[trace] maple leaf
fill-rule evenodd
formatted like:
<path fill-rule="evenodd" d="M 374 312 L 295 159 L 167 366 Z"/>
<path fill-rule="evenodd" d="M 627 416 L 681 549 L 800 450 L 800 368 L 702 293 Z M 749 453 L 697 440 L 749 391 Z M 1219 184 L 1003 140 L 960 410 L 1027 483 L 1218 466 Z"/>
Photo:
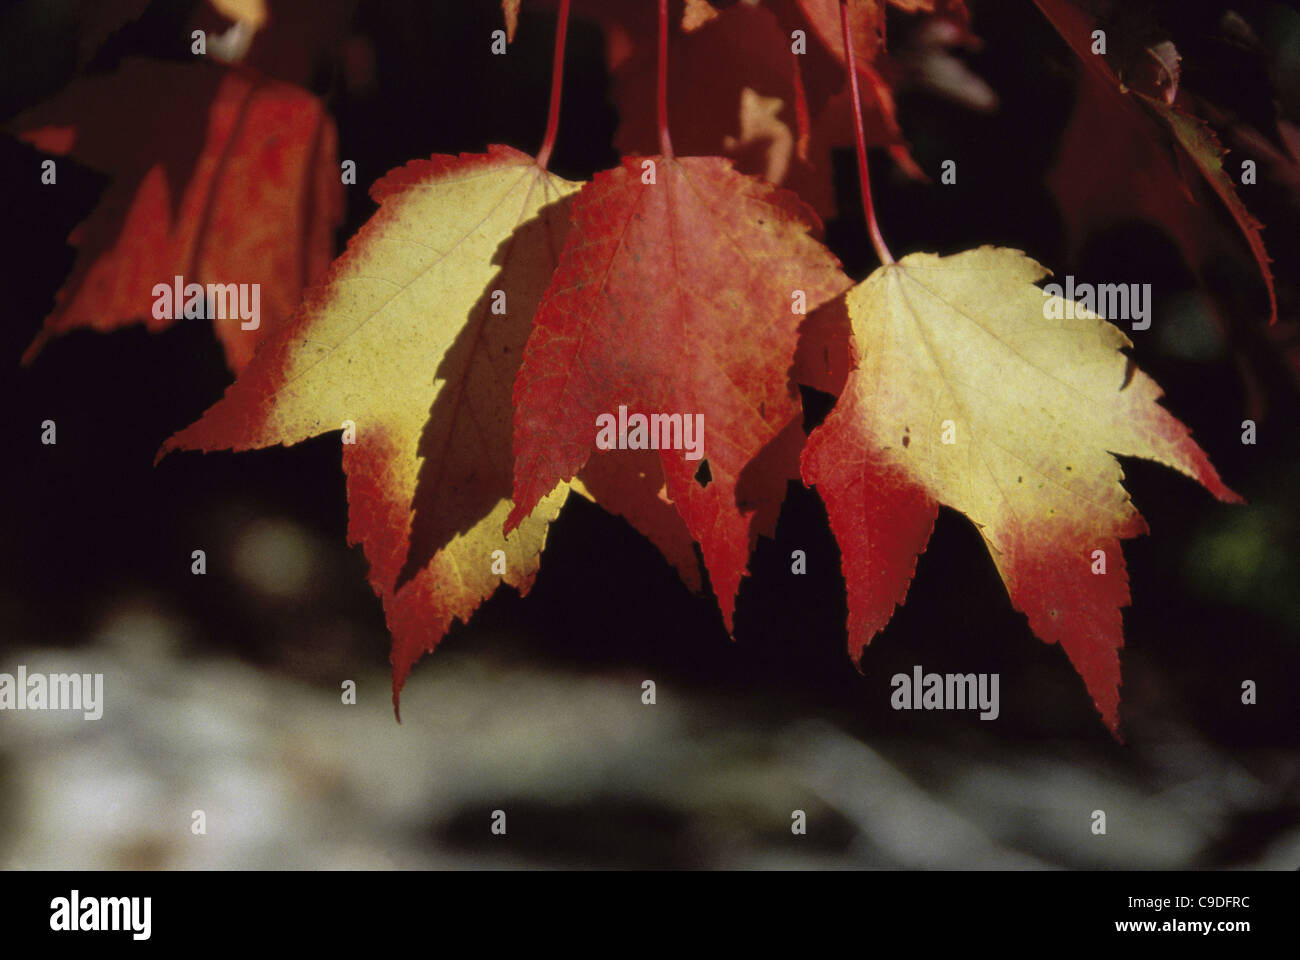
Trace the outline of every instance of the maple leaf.
<path fill-rule="evenodd" d="M 713 16 L 699 16 L 702 6 L 684 8 L 681 33 L 673 31 L 668 43 L 674 81 L 667 90 L 675 150 L 681 156 L 727 156 L 742 173 L 761 175 L 795 192 L 820 215 L 835 214 L 831 150 L 851 143 L 844 67 L 814 41 L 809 42 L 810 56 L 791 53 L 791 30 L 809 25 L 793 0 L 769 4 L 737 3 Z M 613 144 L 624 155 L 651 155 L 660 149 L 656 119 L 643 105 L 653 102 L 658 76 L 654 3 L 615 3 L 575 0 L 574 15 L 597 21 L 606 35 L 606 59 L 611 78 L 611 96 L 620 117 Z M 873 145 L 887 146 L 899 167 L 914 178 L 925 179 L 902 140 L 893 98 L 886 81 L 867 64 L 859 70 L 870 82 L 866 105 L 866 140 Z"/>
<path fill-rule="evenodd" d="M 1265 284 L 1270 306 L 1270 324 L 1277 321 L 1277 299 L 1270 258 L 1264 245 L 1262 235 L 1263 224 L 1251 214 L 1239 197 L 1234 183 L 1224 168 L 1226 152 L 1214 131 L 1206 122 L 1183 111 L 1177 104 L 1150 97 L 1134 91 L 1153 111 L 1167 122 L 1177 141 L 1208 184 L 1228 209 L 1247 243 Z"/>
<path fill-rule="evenodd" d="M 885 0 L 852 0 L 847 4 L 856 62 L 860 73 L 869 68 L 885 46 Z M 796 0 L 799 8 L 819 39 L 841 64 L 845 62 L 846 52 L 841 26 L 841 0 Z"/>
<path fill-rule="evenodd" d="M 503 581 L 526 594 L 536 573 L 547 530 L 568 493 L 565 484 L 552 484 L 509 537 L 501 532 L 511 502 L 510 391 L 530 321 L 549 280 L 568 227 L 568 201 L 578 186 L 546 172 L 530 157 L 508 147 L 493 146 L 487 155 L 435 156 L 391 172 L 371 188 L 379 209 L 353 238 L 323 284 L 310 292 L 291 322 L 269 337 L 243 374 L 199 421 L 170 438 L 162 449 L 241 450 L 293 443 L 354 424 L 356 443 L 342 446 L 349 501 L 349 543 L 363 545 L 372 587 L 383 603 L 391 635 L 394 705 L 413 661 L 435 646 L 456 619 L 465 620 Z M 492 571 L 497 550 L 505 553 L 505 574 Z"/>
<path fill-rule="evenodd" d="M 99 204 L 68 238 L 79 255 L 41 331 L 23 357 L 29 363 L 49 338 L 82 327 L 104 332 L 142 321 L 152 332 L 170 327 L 174 319 L 154 316 L 153 286 L 181 275 L 186 282 L 260 284 L 260 325 L 245 331 L 238 316 L 212 321 L 233 372 L 245 366 L 264 331 L 278 326 L 296 306 L 304 288 L 324 275 L 332 254 L 333 232 L 342 218 L 342 187 L 338 173 L 335 125 L 318 100 L 306 91 L 242 69 L 127 59 L 117 73 L 74 81 L 61 95 L 19 116 L 10 126 L 19 137 L 47 153 L 70 157 L 114 177 Z"/>
<path fill-rule="evenodd" d="M 797 394 L 787 382 L 801 318 L 792 308 L 800 291 L 810 311 L 849 286 L 837 260 L 812 237 L 819 221 L 793 194 L 737 172 L 722 158 L 626 157 L 621 167 L 598 174 L 574 199 L 571 230 L 555 274 L 538 311 L 515 388 L 515 504 L 506 529 L 512 529 L 556 482 L 571 478 L 584 466 L 596 445 L 597 417 L 626 407 L 631 413 L 703 416 L 705 435 L 701 461 L 688 460 L 683 449 L 659 449 L 668 494 L 701 550 L 728 629 L 754 535 L 774 518 L 785 491 L 786 476 L 780 467 L 801 435 Z M 656 171 L 653 185 L 642 181 L 648 170 Z"/>
<path fill-rule="evenodd" d="M 1119 329 L 1079 305 L 1048 295 L 1034 284 L 1049 272 L 1017 250 L 983 247 L 948 257 L 916 253 L 877 270 L 846 295 L 857 365 L 830 416 L 810 437 L 802 458 L 804 481 L 818 488 L 841 550 L 848 591 L 850 654 L 858 653 L 902 603 L 918 557 L 930 536 L 939 502 L 961 511 L 977 525 L 1016 608 L 1025 613 L 1036 636 L 1064 647 L 1107 726 L 1118 736 L 1120 609 L 1130 601 L 1120 541 L 1147 530 L 1128 497 L 1114 454 L 1152 459 L 1187 474 L 1223 501 L 1238 502 L 1181 423 L 1157 403 L 1161 389 L 1119 351 L 1131 344 Z"/>
<path fill-rule="evenodd" d="M 817 176 L 826 185 L 816 196 L 822 209 L 829 208 L 832 198 L 829 169 L 814 171 L 802 162 L 797 170 L 791 169 L 795 161 L 796 94 L 789 37 L 770 10 L 741 3 L 697 27 L 691 34 L 672 36 L 669 53 L 675 82 L 668 89 L 669 114 L 673 117 L 674 151 L 687 156 L 728 156 L 742 173 L 761 175 L 779 185 L 793 172 L 805 181 Z M 611 97 L 620 108 L 614 146 L 625 155 L 653 154 L 659 147 L 655 113 L 638 107 L 653 100 L 658 76 L 653 49 L 644 49 L 613 72 Z"/>
<path fill-rule="evenodd" d="M 1094 18 L 1063 0 L 1035 0 L 1041 11 L 1079 56 L 1080 83 L 1076 108 L 1062 137 L 1058 160 L 1048 179 L 1068 224 L 1071 246 L 1077 251 L 1085 234 L 1136 214 L 1163 226 L 1178 245 L 1185 260 L 1199 275 L 1222 244 L 1222 234 L 1212 209 L 1199 194 L 1194 169 L 1226 206 L 1251 252 L 1269 297 L 1270 323 L 1277 322 L 1277 305 L 1274 279 L 1261 232 L 1263 225 L 1247 210 L 1223 165 L 1224 149 L 1209 126 L 1178 105 L 1177 54 L 1167 42 L 1148 51 L 1162 69 L 1166 82 L 1160 96 L 1151 96 L 1123 84 L 1104 56 L 1091 53 Z"/>
<path fill-rule="evenodd" d="M 886 6 L 891 5 L 907 13 L 941 14 L 963 24 L 970 19 L 962 0 L 872 0 L 852 0 L 847 5 L 856 69 L 865 84 L 866 133 L 868 143 L 886 145 L 897 166 L 910 178 L 924 180 L 926 176 L 913 159 L 899 127 L 893 90 L 886 74 L 893 71 L 886 53 Z M 842 89 L 825 101 L 814 122 L 815 168 L 829 167 L 831 148 L 851 145 L 848 133 L 853 127 L 852 114 L 846 90 Z M 813 29 L 814 34 L 835 61 L 842 66 L 846 61 L 839 0 L 795 0 L 802 16 Z M 819 68 L 814 62 L 809 81 L 811 89 L 819 86 L 815 72 Z M 836 80 L 837 88 L 844 84 Z"/>

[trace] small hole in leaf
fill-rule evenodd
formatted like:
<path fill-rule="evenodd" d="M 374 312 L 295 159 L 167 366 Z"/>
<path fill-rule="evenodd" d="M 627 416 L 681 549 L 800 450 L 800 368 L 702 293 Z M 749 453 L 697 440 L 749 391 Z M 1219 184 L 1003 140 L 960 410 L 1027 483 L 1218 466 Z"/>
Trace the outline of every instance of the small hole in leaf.
<path fill-rule="evenodd" d="M 706 488 L 712 480 L 711 472 L 706 458 L 701 463 L 695 475 L 695 480 L 699 483 L 702 488 Z"/>
<path fill-rule="evenodd" d="M 902 443 L 905 448 L 910 447 L 910 436 L 906 434 L 902 438 Z"/>

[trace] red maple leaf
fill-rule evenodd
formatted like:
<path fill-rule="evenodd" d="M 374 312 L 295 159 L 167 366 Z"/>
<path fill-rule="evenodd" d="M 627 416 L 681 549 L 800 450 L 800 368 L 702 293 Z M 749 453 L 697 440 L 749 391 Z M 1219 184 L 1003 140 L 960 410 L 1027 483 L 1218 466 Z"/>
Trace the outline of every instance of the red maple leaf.
<path fill-rule="evenodd" d="M 1212 129 L 1184 109 L 1177 79 L 1177 55 L 1167 43 L 1147 51 L 1164 69 L 1162 96 L 1152 97 L 1123 83 L 1104 53 L 1092 53 L 1095 18 L 1064 0 L 1035 0 L 1042 11 L 1079 56 L 1080 82 L 1076 107 L 1061 142 L 1058 161 L 1049 179 L 1065 217 L 1071 245 L 1077 251 L 1085 236 L 1122 219 L 1141 215 L 1167 230 L 1191 268 L 1201 274 L 1212 257 L 1230 249 L 1219 226 L 1209 188 L 1232 217 L 1255 262 L 1268 294 L 1271 324 L 1278 318 L 1275 284 L 1261 232 L 1262 224 L 1248 211 L 1223 164 L 1225 153 Z"/>
<path fill-rule="evenodd" d="M 702 459 L 688 459 L 683 448 L 659 450 L 669 495 L 701 549 L 728 628 L 757 525 L 772 521 L 785 492 L 784 464 L 800 438 L 798 398 L 786 379 L 796 351 L 801 308 L 814 309 L 849 285 L 834 257 L 811 236 L 819 221 L 794 195 L 737 172 L 723 159 L 627 158 L 620 168 L 598 174 L 574 200 L 571 230 L 555 274 L 538 310 L 515 389 L 515 507 L 506 526 L 511 530 L 556 483 L 576 475 L 596 448 L 598 416 L 675 414 L 684 431 L 688 418 L 703 417 Z"/>
<path fill-rule="evenodd" d="M 241 68 L 128 59 L 114 75 L 76 80 L 57 97 L 22 114 L 10 125 L 19 137 L 47 153 L 70 157 L 113 177 L 101 201 L 68 238 L 79 254 L 42 330 L 23 357 L 29 363 L 48 339 L 80 327 L 105 332 L 142 321 L 153 332 L 170 327 L 181 307 L 156 312 L 155 284 L 171 285 L 178 275 L 188 284 L 258 284 L 260 303 L 258 325 L 246 329 L 238 315 L 212 321 L 233 372 L 245 366 L 264 332 L 279 325 L 296 306 L 304 288 L 322 276 L 332 254 L 333 234 L 343 213 L 334 123 L 317 99 L 304 90 Z"/>

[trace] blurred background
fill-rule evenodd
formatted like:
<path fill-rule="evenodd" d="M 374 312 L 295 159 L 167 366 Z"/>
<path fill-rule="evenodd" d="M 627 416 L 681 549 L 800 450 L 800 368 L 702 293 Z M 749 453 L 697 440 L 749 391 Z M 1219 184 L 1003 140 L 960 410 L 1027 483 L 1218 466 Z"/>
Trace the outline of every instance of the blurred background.
<path fill-rule="evenodd" d="M 879 219 L 894 253 L 1009 244 L 1078 281 L 1153 283 L 1154 324 L 1131 351 L 1248 507 L 1225 507 L 1181 475 L 1147 462 L 1125 461 L 1126 484 L 1152 532 L 1125 545 L 1134 603 L 1125 613 L 1123 746 L 1111 740 L 1063 652 L 1039 642 L 1012 608 L 977 532 L 945 508 L 907 599 L 856 670 L 847 656 L 840 558 L 816 494 L 792 484 L 774 538 L 760 540 L 740 595 L 733 643 L 710 596 L 691 596 L 653 547 L 621 520 L 575 496 L 552 527 L 536 585 L 525 600 L 504 588 L 411 673 L 398 726 L 391 710 L 385 623 L 359 551 L 345 546 L 346 503 L 336 435 L 259 453 L 153 456 L 161 441 L 209 407 L 231 379 L 208 324 L 182 321 L 166 332 L 73 333 L 49 345 L 29 369 L 17 365 L 74 261 L 65 239 L 103 193 L 106 177 L 62 160 L 57 190 L 36 184 L 41 154 L 9 137 L 0 139 L 6 241 L 0 387 L 7 432 L 0 545 L 0 672 L 103 672 L 107 709 L 96 723 L 57 713 L 0 712 L 0 865 L 9 868 L 412 868 L 444 866 L 1014 868 L 1295 868 L 1300 865 L 1300 598 L 1296 372 L 1297 184 L 1282 170 L 1245 194 L 1276 263 L 1281 321 L 1268 332 L 1249 257 L 1216 260 L 1217 309 L 1168 236 L 1146 221 L 1118 223 L 1072 251 L 1047 181 L 1075 100 L 1075 56 L 1030 2 L 971 3 L 981 48 L 946 51 L 952 64 L 899 74 L 899 122 L 923 171 L 957 159 L 957 185 L 909 181 L 880 150 L 871 162 Z M 386 170 L 434 152 L 480 151 L 492 141 L 535 151 L 544 125 L 553 33 L 551 5 L 526 3 L 509 56 L 490 57 L 488 35 L 501 24 L 495 3 L 344 3 L 336 37 L 311 64 L 308 82 L 339 123 L 340 157 L 358 162 L 338 249 L 375 209 L 364 190 Z M 1245 45 L 1224 4 L 1150 4 L 1221 111 L 1288 150 L 1273 116 L 1300 121 L 1300 15 L 1280 3 L 1231 4 L 1256 43 Z M 199 4 L 157 0 L 85 56 L 85 4 L 27 0 L 0 13 L 0 106 L 6 119 L 59 91 L 75 74 L 112 71 L 126 55 L 184 60 Z M 577 180 L 618 162 L 602 27 L 578 17 L 571 23 L 562 121 L 552 169 Z M 972 712 L 893 712 L 888 677 L 919 664 L 927 671 L 1000 673 L 1001 716 L 989 723 Z M 875 266 L 861 220 L 852 153 L 832 154 L 839 214 L 827 220 L 827 241 L 856 279 Z M 929 42 L 913 21 L 890 14 L 890 45 L 900 63 L 924 64 Z M 809 425 L 824 417 L 827 399 L 805 394 Z M 39 444 L 42 420 L 58 422 L 58 445 Z M 1258 443 L 1241 444 L 1241 420 L 1257 418 Z M 507 811 L 508 836 L 488 832 L 494 809 Z M 790 575 L 793 549 L 807 552 L 808 575 Z M 191 575 L 191 550 L 207 551 L 207 575 Z M 793 810 L 807 811 L 808 835 L 791 835 Z M 207 836 L 191 835 L 191 811 L 206 811 Z M 342 681 L 357 682 L 356 706 L 340 703 Z M 311 9 L 284 4 L 281 15 L 312 22 Z M 1257 683 L 1258 704 L 1241 704 L 1242 681 Z M 657 682 L 657 704 L 640 703 L 645 679 Z M 1096 809 L 1107 813 L 1107 835 L 1090 833 Z"/>

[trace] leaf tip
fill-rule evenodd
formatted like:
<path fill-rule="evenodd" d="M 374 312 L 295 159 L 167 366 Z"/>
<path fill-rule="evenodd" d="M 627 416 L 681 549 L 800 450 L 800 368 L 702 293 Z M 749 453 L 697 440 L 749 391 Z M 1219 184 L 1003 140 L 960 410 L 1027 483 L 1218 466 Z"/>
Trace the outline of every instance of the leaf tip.
<path fill-rule="evenodd" d="M 507 516 L 502 527 L 502 532 L 503 536 L 507 537 L 515 531 L 530 511 L 524 508 L 522 503 L 516 502 Z"/>
<path fill-rule="evenodd" d="M 1232 505 L 1248 506 L 1248 502 L 1244 497 L 1226 486 L 1222 486 L 1222 492 L 1216 492 L 1214 496 L 1222 502 Z"/>
<path fill-rule="evenodd" d="M 392 678 L 392 700 L 395 720 L 400 726 L 401 722 L 400 707 L 400 696 L 411 667 L 410 663 L 401 663 L 394 657 L 391 662 L 393 667 Z M 393 653 L 396 654 L 396 641 Z"/>
<path fill-rule="evenodd" d="M 173 435 L 163 442 L 155 454 L 152 465 L 155 467 L 169 454 L 175 450 L 180 449 L 184 449 L 178 438 L 181 433 L 173 434 Z"/>
<path fill-rule="evenodd" d="M 23 353 L 20 359 L 20 365 L 23 367 L 28 367 L 34 362 L 36 358 L 50 338 L 49 328 L 44 326 L 36 335 Z"/>

